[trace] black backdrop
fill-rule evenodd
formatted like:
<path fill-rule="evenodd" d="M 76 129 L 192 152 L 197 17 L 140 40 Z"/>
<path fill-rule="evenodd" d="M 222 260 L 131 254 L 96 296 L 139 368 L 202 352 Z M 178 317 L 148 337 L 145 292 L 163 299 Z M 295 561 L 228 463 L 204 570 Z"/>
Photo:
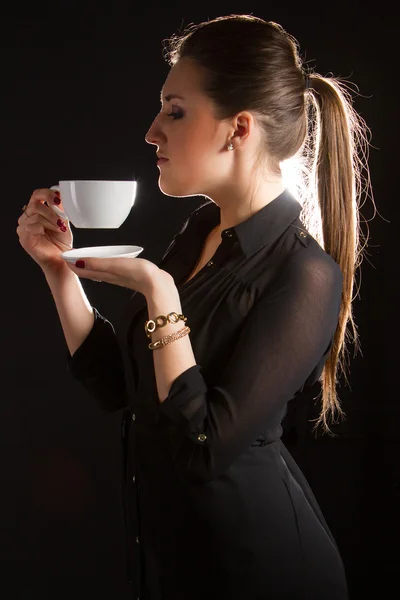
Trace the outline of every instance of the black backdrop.
<path fill-rule="evenodd" d="M 373 132 L 370 165 L 378 216 L 369 200 L 361 209 L 370 231 L 369 249 L 362 267 L 361 292 L 353 304 L 363 352 L 351 360 L 350 389 L 342 379 L 339 391 L 348 419 L 336 428 L 337 438 L 313 438 L 309 419 L 316 415 L 313 400 L 319 390 L 303 396 L 289 414 L 284 439 L 309 480 L 342 551 L 348 575 L 352 598 L 385 597 L 399 570 L 397 512 L 399 507 L 397 356 L 398 325 L 396 315 L 399 282 L 397 264 L 399 209 L 393 172 L 396 153 L 394 135 L 397 128 L 395 49 L 395 15 L 386 3 L 336 3 L 328 8 L 316 2 L 268 7 L 267 3 L 214 2 L 196 9 L 189 3 L 135 6 L 116 2 L 107 10 L 83 2 L 65 1 L 36 6 L 32 15 L 8 6 L 9 14 L 2 16 L 1 55 L 2 240 L 1 298 L 2 338 L 0 424 L 1 460 L 0 528 L 0 594 L 6 599 L 126 598 L 130 595 L 124 582 L 122 532 L 119 492 L 121 472 L 119 438 L 120 415 L 104 415 L 66 371 L 66 348 L 53 301 L 39 267 L 21 249 L 15 231 L 21 210 L 35 188 L 48 187 L 62 179 L 138 179 L 138 191 L 134 209 L 120 229 L 105 231 L 75 230 L 75 247 L 102 244 L 134 243 L 144 247 L 143 257 L 156 262 L 185 218 L 203 198 L 174 199 L 164 196 L 159 190 L 154 148 L 144 143 L 144 136 L 159 107 L 159 92 L 169 68 L 162 58 L 162 40 L 190 23 L 230 13 L 250 13 L 279 22 L 298 39 L 308 61 L 319 73 L 347 76 L 359 86 L 361 96 L 355 98 L 355 105 Z M 112 321 L 130 296 L 130 290 L 83 280 L 90 302 Z"/>

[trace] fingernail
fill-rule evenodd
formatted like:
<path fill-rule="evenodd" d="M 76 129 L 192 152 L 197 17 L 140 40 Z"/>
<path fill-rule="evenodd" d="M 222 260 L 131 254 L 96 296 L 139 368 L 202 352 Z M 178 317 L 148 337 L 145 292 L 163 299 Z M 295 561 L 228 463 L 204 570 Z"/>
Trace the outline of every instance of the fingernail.
<path fill-rule="evenodd" d="M 54 197 L 53 202 L 54 200 L 54 204 L 59 205 L 61 201 L 58 197 Z"/>
<path fill-rule="evenodd" d="M 58 219 L 57 222 L 57 224 L 60 228 L 65 226 L 62 220 L 60 219 Z"/>
<path fill-rule="evenodd" d="M 81 260 L 77 260 L 79 261 L 76 261 L 75 266 L 79 268 L 85 268 L 85 261 Z"/>
<path fill-rule="evenodd" d="M 60 230 L 64 233 L 68 230 L 67 229 L 65 226 L 63 226 L 59 228 L 61 229 Z"/>
<path fill-rule="evenodd" d="M 53 192 L 58 196 L 60 196 L 60 192 L 58 191 Z"/>

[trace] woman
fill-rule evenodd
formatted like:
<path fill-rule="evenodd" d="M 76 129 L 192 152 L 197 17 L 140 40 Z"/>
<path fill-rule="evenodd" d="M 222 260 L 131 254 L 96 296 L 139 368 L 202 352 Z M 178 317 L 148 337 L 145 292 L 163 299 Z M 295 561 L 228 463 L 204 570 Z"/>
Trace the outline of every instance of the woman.
<path fill-rule="evenodd" d="M 360 168 L 357 142 L 363 141 L 363 125 L 338 80 L 304 73 L 294 40 L 279 25 L 248 15 L 231 15 L 193 26 L 170 40 L 169 61 L 171 68 L 162 89 L 162 106 L 145 137 L 161 157 L 159 187 L 165 195 L 182 197 L 204 194 L 208 200 L 190 215 L 157 266 L 144 259 L 86 259 L 70 266 L 59 255 L 72 246 L 72 232 L 45 203 L 60 202 L 49 189 L 36 190 L 20 218 L 17 230 L 21 245 L 42 268 L 54 298 L 68 346 L 70 371 L 107 412 L 123 409 L 124 501 L 128 572 L 135 598 L 154 600 L 241 600 L 290 599 L 341 600 L 347 597 L 345 573 L 337 546 L 303 475 L 280 440 L 287 403 L 319 380 L 322 385 L 322 406 L 318 424 L 329 433 L 329 424 L 341 411 L 334 385 L 348 323 L 353 324 L 351 305 L 354 277 L 359 255 L 358 213 Z M 122 285 L 135 291 L 116 329 L 88 303 L 78 277 Z M 310 165 L 307 194 L 301 204 L 284 185 L 281 167 L 291 157 Z M 312 226 L 319 215 L 321 229 Z"/>

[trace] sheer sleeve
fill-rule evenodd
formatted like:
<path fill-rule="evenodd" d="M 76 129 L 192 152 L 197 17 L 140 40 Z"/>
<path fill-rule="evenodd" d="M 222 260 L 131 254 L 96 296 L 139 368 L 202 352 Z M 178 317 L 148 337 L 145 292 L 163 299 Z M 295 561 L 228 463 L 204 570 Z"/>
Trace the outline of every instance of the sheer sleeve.
<path fill-rule="evenodd" d="M 88 336 L 72 356 L 68 351 L 67 360 L 67 369 L 73 377 L 81 383 L 86 390 L 96 401 L 102 409 L 108 412 L 113 412 L 126 406 L 128 402 L 123 365 L 123 361 L 113 325 L 94 308 L 94 324 Z"/>
<path fill-rule="evenodd" d="M 160 426 L 180 477 L 196 482 L 207 482 L 219 476 L 256 438 L 261 430 L 278 423 L 287 402 L 293 397 L 327 352 L 336 328 L 341 300 L 342 274 L 337 264 L 328 255 L 294 257 L 272 287 L 262 293 L 246 318 L 229 361 L 216 385 L 208 387 L 202 375 L 201 365 L 195 365 L 184 372 L 173 382 L 168 396 L 160 406 L 161 415 Z"/>
<path fill-rule="evenodd" d="M 67 358 L 67 370 L 75 379 L 79 381 L 86 390 L 95 400 L 102 409 L 108 412 L 113 412 L 129 405 L 124 368 L 124 361 L 113 325 L 94 308 L 94 325 L 88 336 L 77 350 L 72 357 L 68 351 Z M 188 216 L 184 221 L 179 231 L 171 241 L 158 264 L 161 268 L 167 260 L 171 260 L 177 251 L 177 245 L 182 244 L 181 239 L 192 216 Z"/>

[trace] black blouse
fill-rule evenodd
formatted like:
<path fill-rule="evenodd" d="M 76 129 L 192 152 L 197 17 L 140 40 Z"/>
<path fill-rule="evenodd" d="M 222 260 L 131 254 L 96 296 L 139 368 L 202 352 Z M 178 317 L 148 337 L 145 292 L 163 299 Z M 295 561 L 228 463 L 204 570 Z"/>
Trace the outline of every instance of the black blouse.
<path fill-rule="evenodd" d="M 344 571 L 338 549 L 307 482 L 280 439 L 287 404 L 318 380 L 329 354 L 338 319 L 342 288 L 342 274 L 338 265 L 305 229 L 300 219 L 301 206 L 287 190 L 247 220 L 222 232 L 222 241 L 209 263 L 188 282 L 183 283 L 195 267 L 207 234 L 220 222 L 220 208 L 209 200 L 191 214 L 164 254 L 158 266 L 172 275 L 180 295 L 182 310 L 191 329 L 190 338 L 197 364 L 176 378 L 164 403 L 158 400 L 152 353 L 143 325 L 148 316 L 144 295 L 135 292 L 115 328 L 96 309 L 93 329 L 68 363 L 71 373 L 107 412 L 123 409 L 122 430 L 124 465 L 124 487 L 123 500 L 127 548 L 127 573 L 133 587 L 133 598 L 144 600 L 249 600 L 284 599 L 341 600 L 347 597 Z"/>

